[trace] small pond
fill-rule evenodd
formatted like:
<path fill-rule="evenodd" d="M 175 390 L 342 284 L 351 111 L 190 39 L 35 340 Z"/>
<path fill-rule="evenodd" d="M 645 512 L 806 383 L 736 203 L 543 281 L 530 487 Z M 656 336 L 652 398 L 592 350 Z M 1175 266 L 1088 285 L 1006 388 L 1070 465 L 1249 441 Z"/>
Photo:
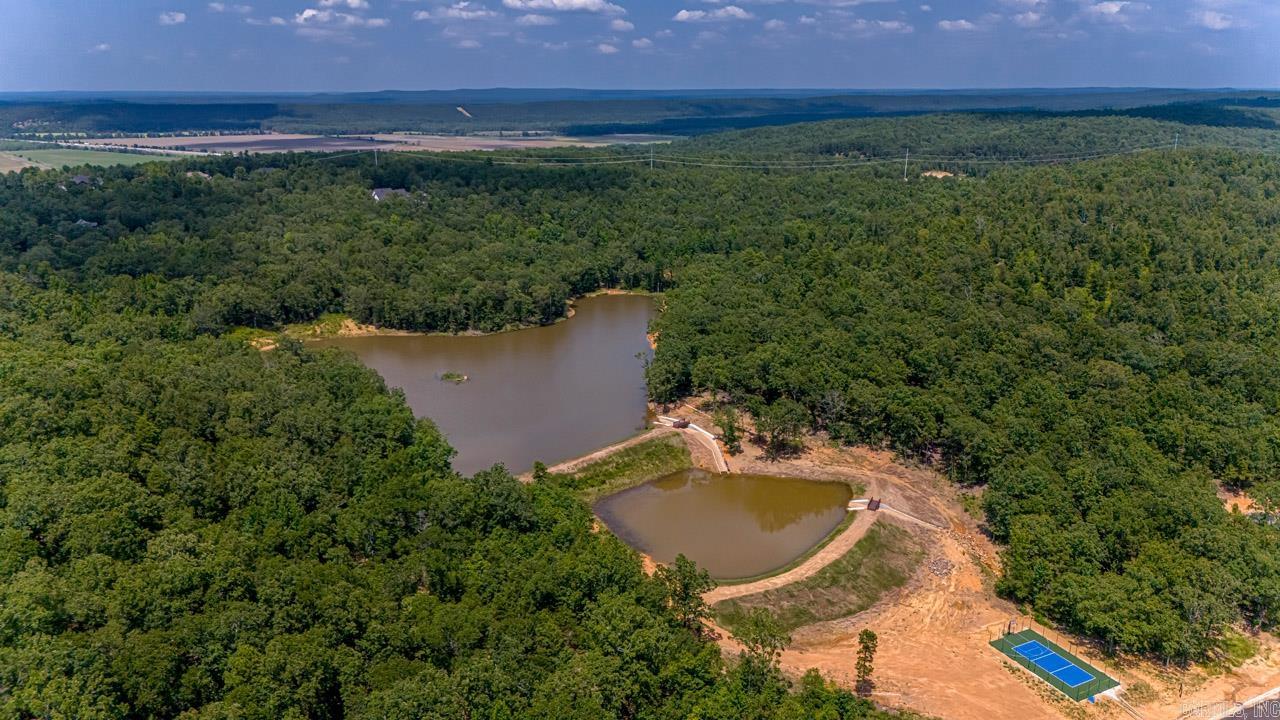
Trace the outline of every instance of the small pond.
<path fill-rule="evenodd" d="M 344 348 L 355 353 L 362 363 L 378 372 L 390 386 L 402 389 L 413 412 L 436 422 L 458 453 L 453 467 L 468 475 L 500 462 L 515 473 L 528 471 L 538 459 L 549 464 L 583 455 L 634 434 L 646 425 L 647 399 L 643 371 L 644 359 L 652 354 L 645 334 L 656 307 L 651 297 L 608 295 L 580 299 L 573 317 L 555 325 L 488 335 L 470 336 L 431 335 L 350 337 L 318 341 L 315 345 Z M 465 376 L 465 381 L 449 382 L 447 372 Z"/>
<path fill-rule="evenodd" d="M 616 535 L 659 562 L 670 562 L 681 552 L 715 577 L 724 579 L 749 577 L 774 571 L 799 558 L 828 536 L 844 519 L 851 492 L 846 484 L 754 475 L 718 475 L 699 470 L 686 470 L 615 494 L 596 502 L 595 512 Z"/>

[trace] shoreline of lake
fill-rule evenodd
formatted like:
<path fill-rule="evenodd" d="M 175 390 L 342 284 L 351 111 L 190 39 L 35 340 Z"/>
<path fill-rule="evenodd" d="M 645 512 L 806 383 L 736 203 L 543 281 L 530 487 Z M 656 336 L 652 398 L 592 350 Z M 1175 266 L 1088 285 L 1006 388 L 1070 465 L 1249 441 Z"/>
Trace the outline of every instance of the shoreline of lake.
<path fill-rule="evenodd" d="M 534 462 L 553 463 L 585 454 L 624 439 L 645 428 L 648 409 L 643 358 L 652 352 L 647 335 L 649 324 L 659 308 L 650 295 L 615 291 L 579 297 L 573 323 L 560 322 L 515 332 L 463 334 L 396 333 L 316 338 L 306 343 L 314 348 L 339 347 L 356 354 L 361 363 L 379 373 L 390 387 L 401 389 L 416 416 L 434 420 L 458 452 L 454 467 L 466 476 L 500 462 L 517 475 L 533 467 Z M 465 373 L 469 381 L 459 384 L 439 381 L 443 372 Z"/>
<path fill-rule="evenodd" d="M 593 503 L 593 512 L 608 530 L 633 549 L 657 563 L 668 564 L 680 552 L 707 569 L 714 578 L 732 583 L 780 573 L 827 543 L 840 530 L 847 517 L 847 503 L 854 489 L 847 484 L 762 475 L 729 473 L 721 474 L 689 469 L 610 494 Z"/>
<path fill-rule="evenodd" d="M 331 318 L 339 323 L 337 329 L 331 331 L 323 328 L 324 321 L 286 326 L 279 334 L 306 342 L 339 338 L 372 337 L 436 336 L 443 337 L 476 337 L 494 335 L 557 325 L 574 317 L 577 311 L 576 304 L 581 300 L 604 296 L 634 296 L 658 299 L 663 294 L 645 291 L 613 288 L 602 288 L 567 300 L 565 315 L 545 324 L 519 324 L 492 331 L 466 330 L 456 332 L 407 330 L 357 322 L 348 315 L 333 314 Z"/>

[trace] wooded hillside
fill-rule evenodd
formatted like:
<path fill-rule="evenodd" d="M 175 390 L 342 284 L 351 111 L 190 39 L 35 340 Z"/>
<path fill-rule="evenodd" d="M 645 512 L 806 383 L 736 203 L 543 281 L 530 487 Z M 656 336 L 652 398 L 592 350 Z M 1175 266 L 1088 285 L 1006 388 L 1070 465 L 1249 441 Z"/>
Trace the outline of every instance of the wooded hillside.
<path fill-rule="evenodd" d="M 1280 546 L 1275 528 L 1223 510 L 1214 486 L 1246 487 L 1266 498 L 1278 481 L 1280 159 L 1232 151 L 1194 148 L 1043 167 L 994 167 L 980 177 L 900 180 L 901 167 L 806 171 L 624 166 L 541 168 L 491 166 L 481 158 L 261 156 L 88 171 L 102 183 L 69 183 L 70 172 L 29 170 L 0 179 L 0 708 L 14 717 L 239 717 L 786 718 L 874 716 L 867 705 L 810 677 L 793 696 L 770 660 L 768 631 L 754 660 L 729 669 L 668 603 L 678 589 L 644 577 L 633 553 L 592 531 L 589 511 L 563 489 L 520 485 L 500 470 L 458 478 L 439 434 L 349 358 L 288 345 L 262 355 L 224 333 L 239 326 L 272 326 L 341 311 L 363 322 L 423 330 L 496 329 L 560 318 L 567 298 L 604 286 L 666 291 L 649 386 L 658 401 L 709 391 L 774 427 L 807 426 L 841 441 L 887 446 L 984 490 L 987 524 L 1006 548 L 1002 593 L 1111 646 L 1181 661 L 1203 657 L 1234 622 L 1272 627 L 1280 609 Z M 1071 119 L 1061 136 L 1086 138 L 1100 123 L 1118 138 L 1152 120 Z M 869 140 L 882 145 L 955 119 L 918 118 Z M 407 187 L 414 197 L 373 202 L 371 187 Z M 813 145 L 804 125 L 793 136 L 797 153 Z M 1016 141 L 1034 142 L 1034 123 Z"/>

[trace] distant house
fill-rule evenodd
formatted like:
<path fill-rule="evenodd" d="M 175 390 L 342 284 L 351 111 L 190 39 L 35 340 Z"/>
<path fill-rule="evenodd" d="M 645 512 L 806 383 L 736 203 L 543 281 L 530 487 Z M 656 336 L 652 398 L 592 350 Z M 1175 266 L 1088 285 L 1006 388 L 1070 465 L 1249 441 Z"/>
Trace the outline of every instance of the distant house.
<path fill-rule="evenodd" d="M 196 178 L 204 180 L 210 180 L 212 176 L 206 173 L 199 171 L 189 171 L 184 175 L 188 178 Z"/>
<path fill-rule="evenodd" d="M 83 219 L 79 219 L 75 222 L 75 226 L 89 228 L 94 228 L 98 226 L 98 222 L 90 221 Z"/>
<path fill-rule="evenodd" d="M 411 196 L 409 192 L 403 189 L 381 188 L 372 189 L 371 196 L 375 201 L 380 202 L 385 199 L 391 197 L 402 197 L 407 198 Z"/>
<path fill-rule="evenodd" d="M 96 185 L 99 181 L 93 177 L 85 175 L 76 175 L 71 178 L 71 183 L 78 185 Z"/>

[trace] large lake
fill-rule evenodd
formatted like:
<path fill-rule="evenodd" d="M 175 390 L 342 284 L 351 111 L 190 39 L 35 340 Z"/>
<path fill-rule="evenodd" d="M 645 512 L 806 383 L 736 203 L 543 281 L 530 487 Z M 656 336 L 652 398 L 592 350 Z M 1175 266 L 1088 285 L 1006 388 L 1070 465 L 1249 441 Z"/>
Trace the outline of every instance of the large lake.
<path fill-rule="evenodd" d="M 330 339 L 315 344 L 351 350 L 367 366 L 378 372 L 390 386 L 402 389 L 413 412 L 436 422 L 458 453 L 453 465 L 460 473 L 471 474 L 500 462 L 515 473 L 527 471 L 539 460 L 550 464 L 582 455 L 632 435 L 646 425 L 647 399 L 643 373 L 644 358 L 652 354 L 645 335 L 655 309 L 650 297 L 607 295 L 578 300 L 574 317 L 555 325 L 481 336 L 379 336 Z M 469 375 L 469 381 L 457 385 L 438 378 L 447 371 Z"/>
<path fill-rule="evenodd" d="M 830 534 L 843 521 L 851 491 L 846 484 L 754 475 L 718 475 L 695 469 L 682 471 L 602 499 L 594 505 L 597 514 L 615 535 L 662 563 L 671 563 L 679 553 L 695 561 L 715 578 L 728 579 L 750 577 L 776 570 L 799 558 Z"/>

